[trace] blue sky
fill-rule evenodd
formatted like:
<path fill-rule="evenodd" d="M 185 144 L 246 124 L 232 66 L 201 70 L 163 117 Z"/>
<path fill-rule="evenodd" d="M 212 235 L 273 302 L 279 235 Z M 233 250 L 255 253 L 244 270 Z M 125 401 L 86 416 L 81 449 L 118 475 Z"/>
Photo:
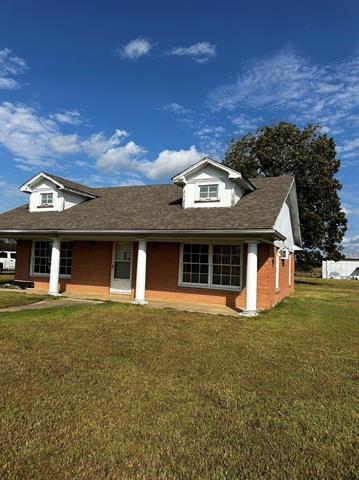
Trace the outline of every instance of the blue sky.
<path fill-rule="evenodd" d="M 35 1 L 1 0 L 0 59 L 0 211 L 16 206 L 25 200 L 16 187 L 41 169 L 95 186 L 168 182 L 169 177 L 206 154 L 221 160 L 229 139 L 265 124 L 281 120 L 294 122 L 301 126 L 308 122 L 320 123 L 325 131 L 334 136 L 342 166 L 339 177 L 344 186 L 341 197 L 349 219 L 349 228 L 345 241 L 346 253 L 359 253 L 359 5 L 358 0 L 300 0 L 202 2 L 136 1 Z"/>

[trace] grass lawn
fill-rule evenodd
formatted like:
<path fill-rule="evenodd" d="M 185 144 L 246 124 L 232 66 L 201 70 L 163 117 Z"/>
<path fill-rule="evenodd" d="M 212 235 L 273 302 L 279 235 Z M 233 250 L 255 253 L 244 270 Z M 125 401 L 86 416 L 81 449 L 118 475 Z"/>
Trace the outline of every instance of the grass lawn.
<path fill-rule="evenodd" d="M 12 292 L 10 290 L 5 292 L 0 292 L 0 309 L 5 308 L 16 306 L 32 304 L 33 303 L 38 302 L 47 298 L 47 295 L 34 295 L 16 292 Z M 1 310 L 0 313 L 1 315 Z"/>
<path fill-rule="evenodd" d="M 1 288 L 4 284 L 12 282 L 14 279 L 14 275 L 12 274 L 0 274 L 0 286 Z"/>
<path fill-rule="evenodd" d="M 0 292 L 0 309 L 15 306 L 25 305 L 34 303 L 42 300 L 47 297 L 43 295 L 30 295 L 12 291 L 9 289 L 8 291 L 4 291 Z M 13 281 L 14 276 L 9 274 L 0 274 L 0 288 L 5 284 Z"/>
<path fill-rule="evenodd" d="M 358 353 L 359 282 L 299 280 L 295 296 L 282 302 L 277 308 L 254 319 L 213 316 L 109 303 L 101 305 L 42 311 L 26 311 L 0 315 L 0 479 L 147 479 L 151 480 L 204 479 L 358 479 L 356 449 L 357 445 Z"/>

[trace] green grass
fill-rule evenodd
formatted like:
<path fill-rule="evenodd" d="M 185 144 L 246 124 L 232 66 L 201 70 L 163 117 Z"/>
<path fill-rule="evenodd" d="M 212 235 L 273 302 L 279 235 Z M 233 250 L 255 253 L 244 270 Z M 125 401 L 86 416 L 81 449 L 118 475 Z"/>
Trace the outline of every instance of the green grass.
<path fill-rule="evenodd" d="M 14 279 L 14 275 L 10 274 L 0 274 L 0 287 L 7 283 L 11 283 Z"/>
<path fill-rule="evenodd" d="M 297 285 L 295 296 L 282 302 L 277 308 L 254 319 L 204 315 L 109 303 L 101 305 L 41 311 L 25 311 L 0 315 L 0 479 L 7 479 L 197 479 L 358 479 L 356 448 L 357 444 L 358 350 L 359 282 L 323 282 L 311 279 Z"/>
<path fill-rule="evenodd" d="M 44 295 L 34 295 L 11 291 L 10 289 L 7 291 L 0 291 L 0 309 L 10 307 L 31 304 L 43 300 L 48 297 Z M 14 277 L 13 275 L 5 274 L 0 274 L 0 288 L 4 285 L 13 281 Z"/>
<path fill-rule="evenodd" d="M 45 295 L 33 295 L 24 293 L 16 292 L 12 292 L 11 290 L 4 292 L 0 292 L 0 309 L 16 306 L 26 305 L 41 301 L 48 297 Z M 4 313 L 1 314 L 1 310 L 0 312 L 1 315 L 4 315 Z"/>

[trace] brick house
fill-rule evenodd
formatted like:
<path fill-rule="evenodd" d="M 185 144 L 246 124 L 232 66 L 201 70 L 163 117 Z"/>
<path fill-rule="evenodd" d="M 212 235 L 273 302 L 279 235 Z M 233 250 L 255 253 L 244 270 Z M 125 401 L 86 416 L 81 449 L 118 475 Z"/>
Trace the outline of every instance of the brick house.
<path fill-rule="evenodd" d="M 154 299 L 177 300 L 226 305 L 240 309 L 244 315 L 255 315 L 258 310 L 269 308 L 294 290 L 294 255 L 301 245 L 300 230 L 295 183 L 293 177 L 279 177 L 247 179 L 237 172 L 207 157 L 172 178 L 172 184 L 103 188 L 91 188 L 42 171 L 21 186 L 20 190 L 29 194 L 29 203 L 0 215 L 0 236 L 18 239 L 15 280 L 53 295 L 64 293 L 107 295 L 111 293 L 132 297 L 134 303 L 143 304 Z"/>

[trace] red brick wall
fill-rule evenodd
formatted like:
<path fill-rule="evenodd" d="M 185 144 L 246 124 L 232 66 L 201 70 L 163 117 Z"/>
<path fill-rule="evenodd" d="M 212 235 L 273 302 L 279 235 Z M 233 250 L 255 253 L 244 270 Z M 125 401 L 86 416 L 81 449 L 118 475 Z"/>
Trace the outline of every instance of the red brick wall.
<path fill-rule="evenodd" d="M 239 292 L 178 286 L 179 255 L 180 243 L 155 243 L 149 242 L 148 249 L 146 288 L 146 298 L 151 299 L 158 299 L 190 301 L 219 304 L 244 308 L 245 304 L 246 282 L 246 264 L 247 246 L 243 245 L 243 265 L 242 278 L 243 290 Z M 289 289 L 288 282 L 288 261 L 280 262 L 280 290 L 275 292 L 275 268 L 274 247 L 268 244 L 258 244 L 258 272 L 257 305 L 258 309 L 265 309 L 274 305 L 294 289 L 294 283 Z"/>
<path fill-rule="evenodd" d="M 180 247 L 180 243 L 157 243 L 149 242 L 148 246 L 147 263 L 146 292 L 147 299 L 154 299 L 192 301 L 202 303 L 209 303 L 235 306 L 239 299 L 242 295 L 237 292 L 212 289 L 212 290 L 202 288 L 182 287 L 178 286 L 179 255 Z"/>
<path fill-rule="evenodd" d="M 279 266 L 279 286 L 278 290 L 275 290 L 274 295 L 274 300 L 273 304 L 277 303 L 285 297 L 294 292 L 294 271 L 295 267 L 294 254 L 290 252 L 291 262 L 291 285 L 289 279 L 289 260 L 282 260 L 280 257 Z"/>
<path fill-rule="evenodd" d="M 186 287 L 178 286 L 179 255 L 180 243 L 148 242 L 147 265 L 146 296 L 149 300 L 157 299 L 191 301 L 203 303 L 221 304 L 241 308 L 245 306 L 246 263 L 247 245 L 243 245 L 243 263 L 242 280 L 243 288 L 242 292 Z M 74 241 L 72 279 L 60 279 L 60 292 L 98 294 L 106 294 L 110 293 L 112 254 L 113 242 L 81 241 Z M 294 290 L 294 258 L 292 254 L 292 265 L 291 269 L 292 285 L 289 287 L 289 262 L 280 260 L 280 289 L 275 291 L 275 248 L 267 244 L 258 244 L 258 274 L 257 305 L 259 310 L 269 308 Z M 19 280 L 33 280 L 36 288 L 41 289 L 48 289 L 48 277 L 30 277 L 31 241 L 18 240 L 15 278 Z M 135 290 L 138 243 L 134 241 L 132 273 L 132 296 Z"/>
<path fill-rule="evenodd" d="M 17 243 L 16 255 L 15 278 L 17 280 L 23 280 L 27 281 L 30 279 L 29 275 L 30 269 L 31 247 L 31 240 L 18 240 Z"/>
<path fill-rule="evenodd" d="M 105 294 L 109 293 L 110 289 L 112 254 L 113 242 L 81 241 L 75 241 L 73 247 L 73 262 L 71 279 L 60 278 L 60 292 L 85 293 Z M 17 257 L 15 275 L 15 280 L 29 280 L 34 281 L 35 288 L 47 290 L 49 281 L 48 277 L 39 277 L 30 275 L 31 248 L 31 241 L 19 240 L 17 246 Z"/>

